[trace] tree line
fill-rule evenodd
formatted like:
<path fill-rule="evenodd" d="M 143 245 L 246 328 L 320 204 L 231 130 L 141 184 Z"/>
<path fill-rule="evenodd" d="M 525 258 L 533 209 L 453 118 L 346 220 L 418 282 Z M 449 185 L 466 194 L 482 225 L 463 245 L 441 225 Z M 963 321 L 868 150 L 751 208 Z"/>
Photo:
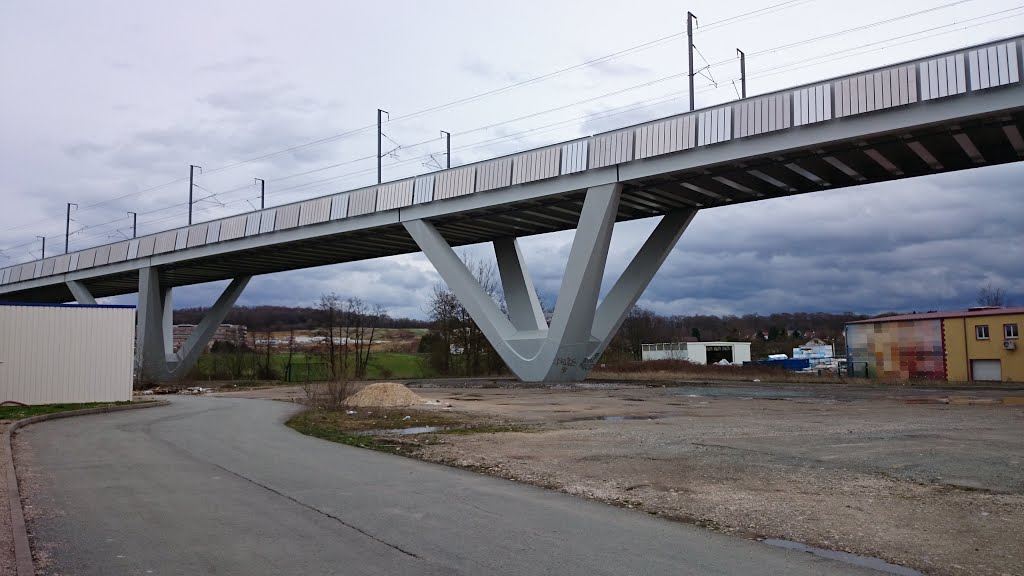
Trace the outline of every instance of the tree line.
<path fill-rule="evenodd" d="M 245 325 L 250 331 L 263 332 L 267 331 L 316 330 L 321 327 L 322 313 L 318 304 L 309 307 L 263 306 L 236 306 L 227 315 L 223 323 Z M 193 307 L 174 310 L 173 318 L 175 324 L 198 324 L 209 308 Z M 393 318 L 389 316 L 379 320 L 381 328 L 428 328 L 431 324 L 427 320 L 404 318 Z"/>

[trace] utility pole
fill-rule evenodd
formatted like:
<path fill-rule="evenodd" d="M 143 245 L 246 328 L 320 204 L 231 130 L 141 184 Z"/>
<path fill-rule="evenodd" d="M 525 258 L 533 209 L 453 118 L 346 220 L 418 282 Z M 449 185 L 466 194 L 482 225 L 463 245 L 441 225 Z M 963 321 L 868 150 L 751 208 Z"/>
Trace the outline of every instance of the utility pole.
<path fill-rule="evenodd" d="M 265 181 L 260 178 L 255 178 L 254 180 L 260 183 L 261 199 L 261 210 L 265 209 Z"/>
<path fill-rule="evenodd" d="M 40 239 L 41 239 L 42 243 L 41 255 L 41 259 L 45 259 L 45 254 L 46 240 L 45 236 L 35 236 Z"/>
<path fill-rule="evenodd" d="M 70 222 L 70 214 L 71 208 L 73 205 L 77 211 L 78 205 L 74 203 L 67 203 L 66 222 L 65 247 L 65 254 L 67 254 L 69 250 L 69 244 Z"/>
<path fill-rule="evenodd" d="M 693 111 L 695 106 L 694 101 L 694 76 L 693 51 L 694 47 L 693 40 L 693 22 L 697 20 L 696 16 L 688 11 L 687 16 L 688 55 L 689 71 L 689 97 L 690 111 Z"/>
<path fill-rule="evenodd" d="M 132 229 L 133 230 L 132 239 L 136 238 L 137 230 L 137 212 L 128 211 L 127 214 L 131 215 L 133 224 Z"/>
<path fill-rule="evenodd" d="M 195 165 L 190 165 L 189 188 L 189 202 L 188 221 L 188 225 L 191 226 L 192 224 L 192 216 L 193 194 L 193 189 L 194 171 L 197 167 L 202 175 L 202 167 Z"/>
<path fill-rule="evenodd" d="M 446 138 L 446 157 L 447 161 L 445 166 L 450 169 L 451 167 L 451 133 L 441 130 L 441 134 Z"/>
<path fill-rule="evenodd" d="M 746 86 L 745 61 L 745 54 L 742 50 L 736 49 L 740 59 L 741 87 L 741 98 L 745 99 L 747 95 Z"/>
<path fill-rule="evenodd" d="M 382 114 L 389 114 L 388 112 L 378 108 L 377 121 L 378 132 L 377 145 L 378 143 L 377 152 L 377 175 L 378 184 L 382 183 Z"/>

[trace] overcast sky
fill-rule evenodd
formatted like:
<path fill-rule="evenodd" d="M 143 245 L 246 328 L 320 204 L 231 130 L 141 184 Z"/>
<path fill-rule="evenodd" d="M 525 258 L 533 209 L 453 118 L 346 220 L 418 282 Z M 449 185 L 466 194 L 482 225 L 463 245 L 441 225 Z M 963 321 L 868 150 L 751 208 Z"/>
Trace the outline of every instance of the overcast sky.
<path fill-rule="evenodd" d="M 444 160 L 440 129 L 453 133 L 453 166 L 684 111 L 687 107 L 685 37 L 676 36 L 621 56 L 445 108 L 420 113 L 685 31 L 686 10 L 698 15 L 696 66 L 712 65 L 697 78 L 697 106 L 736 99 L 737 47 L 746 51 L 750 95 L 1020 33 L 1024 8 L 1006 0 L 834 2 L 830 0 L 569 2 L 518 1 L 514 5 L 474 1 L 398 2 L 170 2 L 6 0 L 0 4 L 0 199 L 0 267 L 40 257 L 38 235 L 48 236 L 48 255 L 63 250 L 65 202 L 74 202 L 71 250 L 114 241 L 131 233 L 129 210 L 137 212 L 140 235 L 186 224 L 188 164 L 200 164 L 195 219 L 201 221 L 252 210 L 259 202 L 253 177 L 266 178 L 268 206 L 360 187 L 375 181 L 375 110 L 387 109 L 394 120 L 386 124 L 385 180 L 426 172 Z M 795 311 L 901 311 L 961 308 L 972 304 L 982 284 L 1005 288 L 1014 304 L 1024 304 L 1024 255 L 1021 247 L 1024 165 L 1016 164 L 701 211 L 640 301 L 659 312 L 684 314 Z M 425 299 L 439 278 L 420 254 L 255 277 L 240 300 L 242 304 L 311 305 L 324 290 L 359 296 L 404 316 L 422 317 Z M 521 241 L 534 279 L 545 298 L 553 301 L 573 234 L 567 231 Z M 656 221 L 621 224 L 615 230 L 605 287 L 610 287 Z M 209 305 L 221 284 L 176 289 L 177 306 Z M 494 259 L 488 245 L 469 249 L 478 257 Z M 771 6 L 754 17 L 729 18 Z"/>

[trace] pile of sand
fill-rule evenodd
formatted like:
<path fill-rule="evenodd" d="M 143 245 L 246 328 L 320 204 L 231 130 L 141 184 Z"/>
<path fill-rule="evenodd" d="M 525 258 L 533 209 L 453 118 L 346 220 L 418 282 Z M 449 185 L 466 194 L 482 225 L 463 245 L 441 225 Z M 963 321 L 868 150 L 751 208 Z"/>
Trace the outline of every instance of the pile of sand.
<path fill-rule="evenodd" d="M 426 401 L 402 384 L 389 382 L 371 384 L 363 388 L 358 392 L 347 399 L 345 403 L 351 407 L 404 407 L 422 404 Z"/>

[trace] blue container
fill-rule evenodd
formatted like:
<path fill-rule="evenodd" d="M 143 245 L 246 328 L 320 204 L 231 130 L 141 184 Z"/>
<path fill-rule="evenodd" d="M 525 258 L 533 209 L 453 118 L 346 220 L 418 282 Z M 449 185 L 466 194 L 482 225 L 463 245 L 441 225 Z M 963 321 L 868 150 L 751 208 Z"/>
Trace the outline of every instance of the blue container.
<path fill-rule="evenodd" d="M 810 367 L 810 360 L 805 358 L 801 358 L 799 359 L 769 360 L 762 360 L 751 362 L 744 362 L 744 365 L 755 364 L 769 366 L 777 366 L 789 371 L 799 371 Z"/>

